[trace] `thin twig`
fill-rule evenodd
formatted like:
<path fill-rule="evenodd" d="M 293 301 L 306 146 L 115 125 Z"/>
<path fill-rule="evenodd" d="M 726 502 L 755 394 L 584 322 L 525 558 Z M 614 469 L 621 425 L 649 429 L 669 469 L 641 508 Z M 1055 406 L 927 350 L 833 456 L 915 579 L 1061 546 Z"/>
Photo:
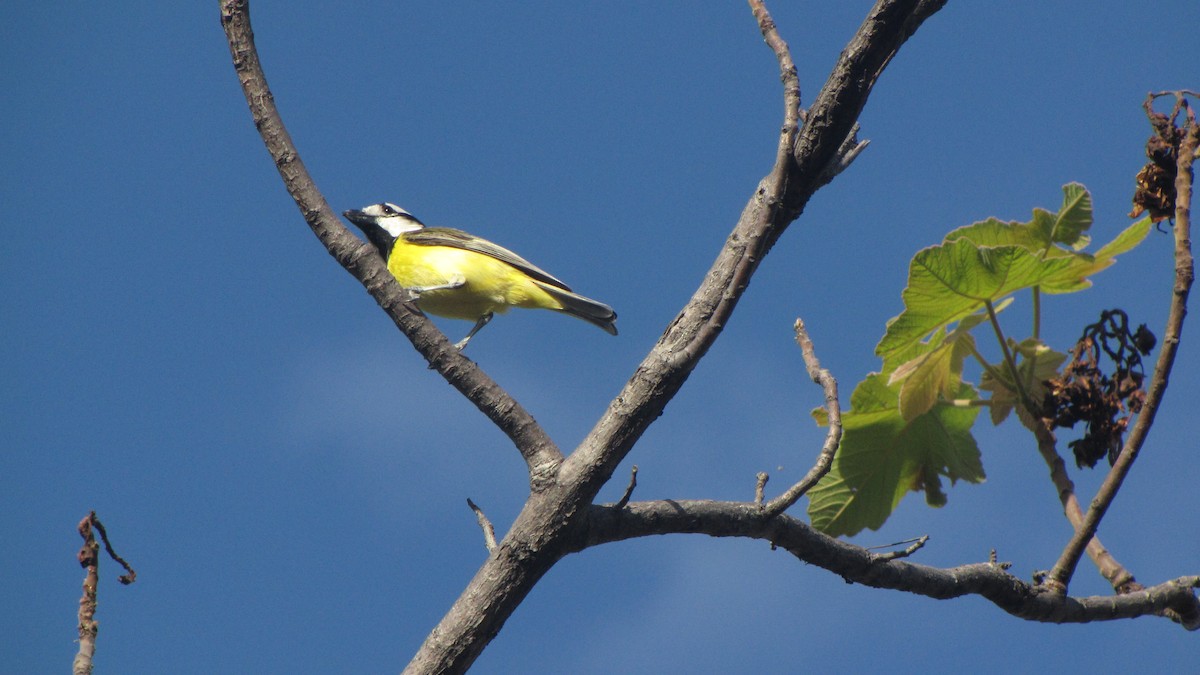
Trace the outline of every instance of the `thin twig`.
<path fill-rule="evenodd" d="M 784 87 L 784 96 L 785 112 L 782 130 L 781 145 L 787 152 L 792 149 L 802 113 L 801 90 L 796 67 L 792 58 L 788 45 L 781 37 L 775 23 L 761 0 L 749 0 L 750 7 L 765 41 L 774 53 L 779 64 L 781 81 Z"/>
<path fill-rule="evenodd" d="M 105 528 L 93 511 L 91 515 L 92 524 L 100 534 L 107 554 L 115 561 L 119 563 L 128 573 L 118 577 L 118 581 L 124 585 L 128 585 L 132 583 L 136 580 L 137 574 L 135 570 L 120 556 L 115 551 L 111 545 Z"/>
<path fill-rule="evenodd" d="M 622 496 L 615 506 L 619 509 L 623 508 L 627 505 L 637 485 L 637 480 L 638 466 L 633 464 L 631 471 L 630 480 Z"/>
<path fill-rule="evenodd" d="M 1073 528 L 1077 529 L 1082 526 L 1084 515 L 1078 501 L 1075 485 L 1068 475 L 1065 462 L 1057 451 L 1057 440 L 1049 424 L 1053 420 L 1035 419 L 1022 415 L 1018 417 L 1033 433 L 1037 442 L 1038 450 L 1049 470 L 1050 479 L 1055 487 L 1066 518 Z M 1144 588 L 1136 580 L 1133 574 L 1115 559 L 1098 538 L 1094 536 L 1087 545 L 1088 554 L 1104 577 L 1116 592 L 1122 593 L 1140 590 Z"/>
<path fill-rule="evenodd" d="M 871 562 L 884 562 L 908 557 L 923 547 L 929 539 L 929 535 L 924 535 L 918 538 L 903 541 L 883 546 L 870 547 L 866 550 L 895 546 L 907 543 L 911 545 L 904 549 L 883 554 L 872 554 Z"/>
<path fill-rule="evenodd" d="M 1056 592 L 1065 592 L 1085 546 L 1095 534 L 1101 521 L 1137 458 L 1151 427 L 1164 395 L 1180 342 L 1190 289 L 1194 279 L 1194 267 L 1190 238 L 1190 209 L 1192 190 L 1192 165 L 1200 138 L 1200 127 L 1190 109 L 1177 152 L 1177 162 L 1175 218 L 1175 277 L 1170 308 L 1160 352 L 1143 407 L 1122 449 L 1092 501 L 1090 508 L 1049 574 L 1048 581 Z M 1185 101 L 1181 92 L 1176 100 Z"/>
<path fill-rule="evenodd" d="M 801 319 L 797 318 L 794 325 L 795 337 L 800 349 L 809 377 L 815 382 L 821 385 L 825 396 L 825 407 L 828 417 L 829 427 L 825 441 L 814 465 L 804 477 L 785 492 L 768 503 L 763 509 L 767 515 L 776 515 L 791 507 L 802 496 L 820 481 L 830 470 L 843 433 L 837 381 L 829 372 L 821 367 L 812 342 Z"/>
<path fill-rule="evenodd" d="M 490 553 L 496 549 L 497 544 L 494 527 L 481 508 L 476 505 L 470 498 L 467 498 L 467 504 L 475 514 L 484 536 L 486 549 Z"/>

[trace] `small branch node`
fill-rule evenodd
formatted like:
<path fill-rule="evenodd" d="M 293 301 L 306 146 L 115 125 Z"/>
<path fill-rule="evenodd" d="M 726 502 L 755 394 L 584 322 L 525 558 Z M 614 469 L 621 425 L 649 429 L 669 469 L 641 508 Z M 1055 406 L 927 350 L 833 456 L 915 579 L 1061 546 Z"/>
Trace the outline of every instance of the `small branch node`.
<path fill-rule="evenodd" d="M 824 168 L 819 179 L 823 184 L 830 182 L 850 166 L 861 152 L 866 149 L 870 142 L 869 140 L 858 141 L 857 134 L 860 130 L 860 125 L 856 122 L 850 132 L 839 147 L 834 157 Z"/>
<path fill-rule="evenodd" d="M 628 503 L 637 484 L 637 480 L 636 479 L 638 471 L 637 465 L 633 465 L 631 471 L 630 480 L 622 496 L 616 504 L 617 509 L 623 509 Z"/>
<path fill-rule="evenodd" d="M 476 516 L 479 525 L 483 533 L 485 542 L 485 546 L 489 553 L 493 552 L 497 546 L 494 527 L 481 508 L 476 505 L 469 497 L 466 502 Z"/>
<path fill-rule="evenodd" d="M 763 504 L 765 487 L 769 479 L 768 473 L 764 472 L 759 472 L 756 476 L 755 503 L 761 507 Z"/>
<path fill-rule="evenodd" d="M 1003 570 L 1009 570 L 1012 566 L 1012 562 L 1000 562 L 998 559 L 996 548 L 989 550 L 988 563 L 989 564 Z"/>

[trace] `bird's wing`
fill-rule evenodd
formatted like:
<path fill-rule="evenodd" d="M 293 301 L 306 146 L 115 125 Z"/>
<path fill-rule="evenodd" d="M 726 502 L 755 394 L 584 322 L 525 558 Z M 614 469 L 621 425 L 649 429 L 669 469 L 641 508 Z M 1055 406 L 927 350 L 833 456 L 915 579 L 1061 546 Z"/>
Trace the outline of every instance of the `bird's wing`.
<path fill-rule="evenodd" d="M 535 279 L 567 291 L 571 290 L 566 284 L 513 252 L 500 246 L 457 229 L 436 227 L 428 227 L 404 233 L 400 235 L 410 244 L 428 246 L 442 246 L 462 249 L 482 254 L 506 263 Z"/>

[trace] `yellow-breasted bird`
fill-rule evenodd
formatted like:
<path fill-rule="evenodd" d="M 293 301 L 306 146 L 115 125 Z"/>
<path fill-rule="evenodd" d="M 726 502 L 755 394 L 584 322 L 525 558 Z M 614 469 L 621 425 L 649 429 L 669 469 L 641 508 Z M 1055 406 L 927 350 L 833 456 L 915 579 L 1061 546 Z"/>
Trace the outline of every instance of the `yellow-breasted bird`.
<path fill-rule="evenodd" d="M 475 320 L 475 326 L 455 347 L 460 350 L 497 313 L 503 313 L 512 307 L 549 309 L 579 317 L 616 336 L 616 314 L 611 307 L 572 292 L 566 284 L 507 249 L 457 229 L 429 227 L 399 206 L 386 202 L 344 212 L 345 217 L 362 230 L 384 259 L 390 272 L 402 286 L 417 295 L 417 304 L 423 311 L 449 318 Z"/>

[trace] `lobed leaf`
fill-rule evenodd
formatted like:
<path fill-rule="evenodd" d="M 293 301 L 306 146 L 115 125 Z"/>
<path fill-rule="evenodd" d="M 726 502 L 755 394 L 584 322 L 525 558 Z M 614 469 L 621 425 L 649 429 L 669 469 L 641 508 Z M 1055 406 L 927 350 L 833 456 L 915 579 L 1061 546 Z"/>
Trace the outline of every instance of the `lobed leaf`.
<path fill-rule="evenodd" d="M 929 503 L 940 506 L 946 502 L 941 480 L 979 482 L 985 478 L 978 448 L 970 432 L 979 408 L 961 408 L 945 405 L 936 406 L 912 420 L 904 420 L 898 409 L 898 385 L 888 386 L 886 375 L 872 374 L 857 386 L 851 398 L 852 410 L 843 414 L 843 439 L 830 471 L 809 493 L 809 513 L 813 526 L 831 535 L 852 535 L 865 528 L 879 529 L 908 491 L 925 491 Z M 962 385 L 954 395 L 959 398 L 971 398 L 976 394 L 970 386 Z"/>

